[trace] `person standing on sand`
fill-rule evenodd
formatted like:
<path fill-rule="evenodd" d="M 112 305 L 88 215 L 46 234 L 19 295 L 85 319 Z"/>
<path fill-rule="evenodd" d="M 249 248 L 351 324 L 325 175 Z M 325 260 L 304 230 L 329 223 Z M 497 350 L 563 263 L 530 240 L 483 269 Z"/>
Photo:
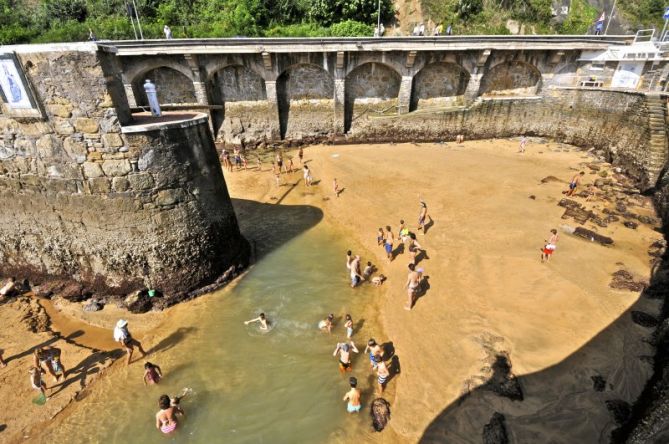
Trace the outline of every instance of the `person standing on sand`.
<path fill-rule="evenodd" d="M 144 366 L 145 372 L 144 371 L 143 381 L 145 385 L 150 384 L 157 384 L 162 377 L 162 372 L 160 367 L 150 362 L 146 362 Z"/>
<path fill-rule="evenodd" d="M 385 362 L 381 356 L 375 356 L 374 358 L 376 365 L 377 377 L 378 387 L 378 391 L 379 395 L 382 395 L 384 391 L 386 383 L 390 375 L 389 370 Z"/>
<path fill-rule="evenodd" d="M 519 149 L 518 153 L 525 153 L 527 142 L 528 141 L 524 134 L 522 135 L 520 139 Z"/>
<path fill-rule="evenodd" d="M 559 238 L 558 234 L 556 229 L 552 229 L 551 234 L 545 245 L 542 251 L 541 260 L 542 264 L 544 261 L 549 262 L 549 260 L 556 248 L 556 244 Z"/>
<path fill-rule="evenodd" d="M 308 166 L 306 165 L 307 164 L 303 165 L 303 173 L 305 186 L 310 187 L 312 184 L 312 176 Z"/>
<path fill-rule="evenodd" d="M 276 164 L 280 173 L 281 173 L 283 166 L 283 160 L 281 154 L 282 153 L 277 153 L 276 158 Z"/>
<path fill-rule="evenodd" d="M 293 171 L 294 164 L 293 162 L 293 158 L 291 157 L 289 157 L 287 167 L 287 173 L 292 173 Z"/>
<path fill-rule="evenodd" d="M 260 313 L 258 317 L 248 321 L 244 321 L 244 324 L 247 325 L 254 322 L 259 322 L 260 324 L 260 329 L 263 330 L 268 330 L 269 326 L 268 327 L 269 322 L 266 318 L 265 314 L 264 313 Z"/>
<path fill-rule="evenodd" d="M 363 353 L 369 353 L 369 357 L 371 366 L 371 371 L 375 370 L 377 366 L 375 358 L 382 355 L 382 350 L 379 344 L 378 345 L 374 338 L 370 338 L 365 349 Z"/>
<path fill-rule="evenodd" d="M 164 434 L 171 434 L 177 427 L 177 423 L 176 414 L 179 413 L 185 415 L 182 409 L 178 405 L 174 406 L 171 405 L 171 400 L 168 395 L 161 395 L 158 402 L 160 410 L 156 415 L 156 428 Z"/>
<path fill-rule="evenodd" d="M 360 353 L 351 340 L 349 343 L 338 343 L 334 352 L 333 351 L 333 356 L 336 356 L 339 352 L 339 369 L 341 373 L 349 372 L 352 371 L 350 355 L 351 351 L 356 353 Z"/>
<path fill-rule="evenodd" d="M 402 218 L 400 221 L 400 225 L 398 230 L 398 234 L 399 238 L 402 243 L 406 243 L 407 239 L 409 235 L 409 229 L 406 227 L 405 222 Z"/>
<path fill-rule="evenodd" d="M 352 318 L 350 314 L 346 314 L 345 318 L 345 322 L 344 326 L 346 329 L 347 338 L 349 339 L 352 337 L 353 331 L 353 325 Z"/>
<path fill-rule="evenodd" d="M 377 235 L 377 245 L 381 246 L 382 245 L 384 244 L 385 236 L 383 229 L 383 228 L 380 227 L 378 230 Z"/>
<path fill-rule="evenodd" d="M 44 371 L 40 368 L 34 366 L 29 369 L 30 379 L 31 384 L 34 389 L 40 391 L 44 398 L 49 399 L 46 395 L 46 391 L 47 387 L 41 376 Z"/>
<path fill-rule="evenodd" d="M 415 297 L 416 294 L 420 285 L 420 280 L 421 278 L 420 273 L 415 270 L 415 264 L 411 263 L 408 266 L 409 272 L 406 284 L 408 298 L 407 303 L 404 308 L 407 310 L 411 310 L 413 306 Z"/>
<path fill-rule="evenodd" d="M 425 222 L 428 217 L 427 207 L 426 202 L 422 200 L 422 199 L 419 194 L 420 210 L 418 220 L 418 226 L 417 230 L 423 230 L 423 234 L 425 234 L 424 228 L 425 226 Z"/>
<path fill-rule="evenodd" d="M 300 161 L 300 165 L 302 165 L 303 164 L 303 160 L 304 152 L 302 147 L 300 147 L 298 151 L 298 156 Z"/>
<path fill-rule="evenodd" d="M 361 395 L 360 391 L 357 388 L 357 379 L 354 377 L 350 377 L 349 382 L 351 389 L 344 395 L 343 401 L 348 401 L 347 406 L 347 411 L 350 413 L 355 413 L 360 411 L 361 407 L 361 401 L 360 403 Z"/>
<path fill-rule="evenodd" d="M 390 226 L 386 226 L 386 233 L 384 241 L 384 248 L 386 252 L 389 262 L 393 260 L 393 256 L 394 236 Z"/>
<path fill-rule="evenodd" d="M 414 233 L 409 233 L 407 237 L 408 239 L 408 250 L 411 256 L 411 264 L 416 264 L 416 259 L 418 251 L 424 251 L 421 245 L 417 241 Z"/>
<path fill-rule="evenodd" d="M 582 171 L 579 173 L 574 175 L 571 180 L 569 186 L 569 190 L 563 193 L 570 197 L 573 195 L 575 190 L 580 183 L 581 178 L 586 174 Z"/>
<path fill-rule="evenodd" d="M 334 178 L 333 181 L 333 191 L 337 198 L 339 197 L 340 191 L 338 183 L 336 178 Z"/>
<path fill-rule="evenodd" d="M 132 337 L 127 327 L 128 321 L 121 319 L 117 323 L 114 329 L 113 335 L 115 341 L 121 343 L 124 347 L 128 353 L 127 360 L 127 365 L 131 364 L 131 360 L 135 345 L 138 348 L 143 357 L 146 357 L 146 353 L 142 347 L 140 342 L 133 338 Z"/>

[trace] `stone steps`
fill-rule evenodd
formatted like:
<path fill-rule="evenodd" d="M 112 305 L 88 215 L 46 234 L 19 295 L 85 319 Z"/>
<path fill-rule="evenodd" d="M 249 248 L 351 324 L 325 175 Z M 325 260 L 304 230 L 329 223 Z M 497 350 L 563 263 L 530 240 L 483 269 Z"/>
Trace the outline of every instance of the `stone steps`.
<path fill-rule="evenodd" d="M 667 113 L 665 101 L 658 95 L 646 95 L 645 100 L 648 113 L 648 124 L 650 131 L 648 142 L 649 151 L 647 155 L 647 170 L 651 182 L 657 180 L 659 175 L 667 161 L 667 148 L 668 144 L 667 137 Z"/>

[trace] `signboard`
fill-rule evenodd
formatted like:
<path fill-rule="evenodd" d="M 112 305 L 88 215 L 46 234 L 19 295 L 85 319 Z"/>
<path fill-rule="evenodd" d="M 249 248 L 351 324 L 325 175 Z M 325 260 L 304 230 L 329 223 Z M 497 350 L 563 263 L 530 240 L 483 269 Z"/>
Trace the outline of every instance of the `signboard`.
<path fill-rule="evenodd" d="M 3 103 L 3 112 L 12 117 L 43 117 L 42 112 L 35 99 L 29 84 L 22 70 L 18 59 L 14 53 L 0 53 L 0 99 Z"/>
<path fill-rule="evenodd" d="M 614 74 L 611 84 L 612 88 L 636 89 L 638 85 L 645 62 L 641 61 L 639 62 L 619 62 L 618 66 Z"/>

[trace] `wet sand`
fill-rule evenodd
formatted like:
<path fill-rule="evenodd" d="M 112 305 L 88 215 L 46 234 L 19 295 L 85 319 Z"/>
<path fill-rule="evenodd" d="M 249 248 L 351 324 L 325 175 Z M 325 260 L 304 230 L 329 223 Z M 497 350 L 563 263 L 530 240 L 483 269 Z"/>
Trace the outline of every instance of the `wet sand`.
<path fill-rule="evenodd" d="M 266 163 L 262 172 L 252 170 L 225 174 L 245 236 L 260 246 L 258 255 L 319 221 L 318 214 L 295 213 L 293 229 L 277 229 L 284 238 L 278 239 L 262 206 L 280 203 L 283 211 L 291 212 L 291 205 L 307 205 L 323 209 L 326 218 L 338 225 L 341 236 L 371 252 L 380 272 L 389 276 L 378 309 L 386 340 L 393 341 L 402 371 L 391 381 L 387 396 L 392 403 L 392 433 L 373 434 L 354 426 L 351 433 L 364 433 L 363 439 L 405 442 L 451 440 L 480 443 L 481 430 L 493 411 L 503 411 L 517 441 L 549 436 L 557 441 L 592 440 L 613 426 L 603 400 L 617 398 L 632 402 L 650 373 L 650 365 L 637 359 L 639 354 L 650 354 L 650 347 L 640 341 L 648 333 L 623 316 L 630 306 L 654 314 L 658 307 L 654 301 L 640 301 L 638 292 L 609 290 L 610 274 L 622 267 L 646 279 L 649 274 L 647 247 L 661 235 L 643 224 L 635 231 L 616 223 L 596 230 L 615 239 L 615 247 L 608 248 L 562 233 L 557 252 L 549 264 L 540 264 L 539 251 L 550 230 L 564 224 L 578 226 L 574 221 L 559 219 L 565 209 L 556 206 L 570 177 L 592 158 L 556 144 L 528 144 L 528 154 L 517 155 L 517 141 L 495 140 L 442 145 L 322 146 L 304 149 L 317 185 L 306 190 L 298 173 L 292 174 L 286 184 L 277 188 Z M 376 241 L 376 228 L 390 224 L 395 232 L 401 217 L 414 231 L 418 212 L 418 192 L 426 199 L 433 224 L 418 240 L 428 252 L 422 262 L 430 287 L 411 312 L 404 311 L 407 255 L 400 254 L 389 265 Z M 11 361 L 8 369 L 0 369 L 0 398 L 18 405 L 11 418 L 0 418 L 15 430 L 48 421 L 52 414 L 26 404 L 29 394 L 26 357 Z M 486 357 L 491 352 L 507 351 L 525 390 L 525 401 L 515 402 L 475 389 L 487 380 Z M 130 318 L 133 333 L 149 347 L 162 339 L 161 321 L 177 322 L 179 312 L 207 300 L 201 299 L 149 317 Z M 109 331 L 118 317 L 129 317 L 116 308 L 85 315 L 77 304 L 55 303 L 63 316 L 84 320 Z M 19 339 L 15 331 L 2 331 L 5 359 L 50 337 L 26 335 Z M 605 393 L 594 393 L 590 377 L 596 374 L 605 376 L 609 384 Z M 82 347 L 70 349 L 62 346 L 74 362 L 83 362 L 91 353 Z M 0 320 L 9 322 L 16 313 L 7 304 L 0 307 Z M 343 191 L 338 199 L 332 193 L 332 178 L 337 177 Z M 551 174 L 565 181 L 541 184 L 541 179 Z M 456 408 L 453 403 L 469 389 L 473 393 Z M 344 432 L 329 438 L 341 442 L 352 439 Z M 75 327 L 63 320 L 60 327 L 66 335 Z M 20 394 L 9 393 L 10 384 L 23 388 Z M 70 401 L 59 395 L 60 409 Z M 583 415 L 587 415 L 589 426 L 583 427 Z M 587 174 L 585 184 L 598 176 Z M 92 331 L 86 341 L 96 341 Z"/>

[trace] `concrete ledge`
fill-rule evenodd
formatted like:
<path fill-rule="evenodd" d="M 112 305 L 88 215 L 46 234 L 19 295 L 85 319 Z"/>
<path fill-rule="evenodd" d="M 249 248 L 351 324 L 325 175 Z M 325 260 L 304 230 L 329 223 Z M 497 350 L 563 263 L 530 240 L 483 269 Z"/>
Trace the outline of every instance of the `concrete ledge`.
<path fill-rule="evenodd" d="M 133 124 L 121 127 L 121 132 L 125 134 L 142 133 L 167 129 L 178 128 L 186 128 L 202 124 L 208 124 L 208 116 L 203 113 L 169 113 L 164 113 L 159 117 L 155 117 L 148 113 L 141 113 L 133 114 Z"/>

